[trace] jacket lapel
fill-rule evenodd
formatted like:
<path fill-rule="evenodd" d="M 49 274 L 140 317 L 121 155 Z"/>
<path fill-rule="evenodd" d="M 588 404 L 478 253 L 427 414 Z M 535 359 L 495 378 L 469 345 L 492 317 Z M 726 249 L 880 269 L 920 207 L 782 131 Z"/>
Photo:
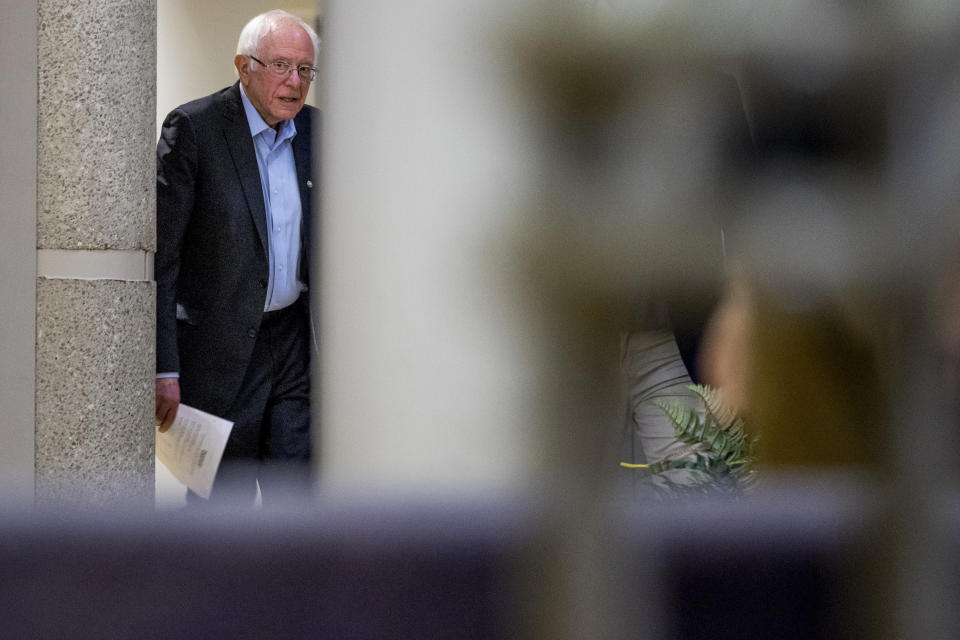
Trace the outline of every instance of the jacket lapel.
<path fill-rule="evenodd" d="M 314 192 L 317 188 L 314 181 L 312 149 L 313 145 L 312 118 L 312 110 L 305 106 L 294 120 L 297 132 L 292 143 L 302 210 L 301 225 L 301 278 L 305 283 L 309 281 L 308 264 L 307 258 L 310 254 L 311 229 Z"/>
<path fill-rule="evenodd" d="M 234 85 L 221 94 L 220 109 L 225 121 L 223 133 L 252 219 L 265 253 L 268 254 L 268 242 L 266 224 L 266 215 L 261 182 L 253 141 L 243 109 L 238 84 Z"/>

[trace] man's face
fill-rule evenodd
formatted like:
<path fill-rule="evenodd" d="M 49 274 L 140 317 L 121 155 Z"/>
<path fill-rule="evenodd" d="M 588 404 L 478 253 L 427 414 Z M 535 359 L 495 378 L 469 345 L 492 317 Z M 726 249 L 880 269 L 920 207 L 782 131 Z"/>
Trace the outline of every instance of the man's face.
<path fill-rule="evenodd" d="M 304 104 L 310 83 L 301 79 L 294 68 L 284 76 L 277 76 L 273 70 L 253 60 L 248 56 L 238 54 L 235 58 L 235 63 L 247 97 L 267 124 L 274 128 L 280 121 L 294 118 Z M 280 60 L 296 67 L 300 65 L 314 66 L 314 49 L 309 35 L 297 24 L 283 22 L 272 31 L 261 38 L 256 57 L 266 65 Z"/>

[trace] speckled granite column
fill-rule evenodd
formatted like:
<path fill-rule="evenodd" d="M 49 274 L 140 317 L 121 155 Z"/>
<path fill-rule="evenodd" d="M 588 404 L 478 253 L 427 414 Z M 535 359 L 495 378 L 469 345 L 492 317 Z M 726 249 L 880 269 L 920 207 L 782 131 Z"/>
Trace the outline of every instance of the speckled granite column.
<path fill-rule="evenodd" d="M 150 502 L 154 494 L 153 367 L 154 296 L 151 284 L 110 280 L 40 279 L 37 288 L 37 379 L 36 488 L 38 498 L 105 503 L 117 501 L 125 502 L 138 497 Z"/>
<path fill-rule="evenodd" d="M 38 250 L 36 386 L 36 495 L 39 503 L 65 501 L 103 504 L 152 503 L 154 492 L 153 376 L 154 372 L 154 288 L 149 267 L 155 244 L 155 116 L 156 0 L 39 0 L 38 13 L 39 93 L 38 124 L 37 246 Z"/>

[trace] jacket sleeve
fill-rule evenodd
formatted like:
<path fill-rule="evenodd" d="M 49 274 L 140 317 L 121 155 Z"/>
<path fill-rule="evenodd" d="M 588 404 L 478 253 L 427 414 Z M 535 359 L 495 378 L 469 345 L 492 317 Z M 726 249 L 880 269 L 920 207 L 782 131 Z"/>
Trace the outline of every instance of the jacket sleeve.
<path fill-rule="evenodd" d="M 176 372 L 180 370 L 177 342 L 177 286 L 184 238 L 194 208 L 198 149 L 194 129 L 189 116 L 179 108 L 169 114 L 163 124 L 157 151 L 157 250 L 155 258 L 154 276 L 157 284 L 156 358 L 158 372 Z"/>

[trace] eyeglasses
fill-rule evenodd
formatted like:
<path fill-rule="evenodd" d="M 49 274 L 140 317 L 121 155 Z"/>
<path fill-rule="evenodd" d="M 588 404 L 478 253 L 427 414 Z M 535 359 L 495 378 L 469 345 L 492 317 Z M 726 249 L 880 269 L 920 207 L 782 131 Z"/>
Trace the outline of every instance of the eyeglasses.
<path fill-rule="evenodd" d="M 248 57 L 270 70 L 275 76 L 284 77 L 288 76 L 291 70 L 295 69 L 302 81 L 313 81 L 316 77 L 317 73 L 317 69 L 308 65 L 295 65 L 282 61 L 276 61 L 269 63 L 265 63 L 253 56 L 248 54 Z"/>

